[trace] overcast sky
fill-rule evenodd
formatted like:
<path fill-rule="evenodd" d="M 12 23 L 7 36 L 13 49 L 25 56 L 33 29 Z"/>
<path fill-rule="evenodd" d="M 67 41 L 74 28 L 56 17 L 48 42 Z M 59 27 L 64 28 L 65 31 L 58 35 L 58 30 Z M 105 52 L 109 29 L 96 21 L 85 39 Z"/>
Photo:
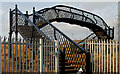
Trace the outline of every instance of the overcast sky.
<path fill-rule="evenodd" d="M 1 27 L 0 31 L 2 34 L 2 36 L 6 36 L 8 35 L 9 27 L 9 9 L 12 8 L 12 10 L 15 6 L 15 4 L 17 4 L 19 9 L 23 12 L 28 11 L 30 12 L 28 13 L 32 13 L 32 8 L 35 7 L 36 7 L 36 10 L 38 10 L 48 7 L 50 7 L 61 4 L 63 5 L 67 5 L 75 7 L 79 9 L 85 10 L 93 13 L 98 15 L 102 17 L 109 26 L 114 27 L 115 27 L 115 39 L 117 39 L 117 24 L 118 8 L 118 3 L 116 2 L 0 2 L 0 18 L 1 16 L 0 20 L 1 24 L 0 22 L 0 29 Z M 86 28 L 78 26 L 70 26 L 70 24 L 66 23 L 60 23 L 55 22 L 51 23 L 53 24 L 66 34 L 71 38 L 74 39 L 83 39 L 90 34 L 90 30 Z"/>

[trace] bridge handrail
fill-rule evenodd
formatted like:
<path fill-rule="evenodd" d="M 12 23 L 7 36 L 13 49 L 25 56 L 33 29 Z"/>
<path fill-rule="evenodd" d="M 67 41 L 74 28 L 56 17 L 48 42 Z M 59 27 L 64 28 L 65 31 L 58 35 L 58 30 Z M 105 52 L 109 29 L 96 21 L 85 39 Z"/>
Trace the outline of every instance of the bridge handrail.
<path fill-rule="evenodd" d="M 51 41 L 49 37 L 44 34 L 45 33 L 41 31 L 33 22 L 29 19 L 18 9 L 17 10 L 29 23 L 30 23 L 41 33 L 44 37 Z"/>
<path fill-rule="evenodd" d="M 97 15 L 83 10 L 72 7 L 63 5 L 57 5 L 50 8 L 46 8 L 38 11 L 37 12 L 42 14 L 43 13 L 52 9 L 54 10 L 58 10 L 61 11 L 59 10 L 63 11 L 63 10 L 67 12 L 72 12 L 70 13 L 81 15 L 79 13 L 75 13 L 78 12 L 80 12 L 83 17 L 84 15 L 84 17 L 89 19 L 91 21 L 92 20 L 92 24 L 95 24 L 103 28 L 103 29 L 106 33 L 106 34 L 112 38 L 115 36 L 113 36 L 111 37 L 109 33 L 112 33 L 108 30 L 113 30 L 114 28 L 115 27 L 111 28 L 106 24 L 106 23 L 101 17 Z M 68 10 L 67 8 L 67 10 L 61 7 L 65 7 L 70 9 Z M 73 10 L 77 11 L 75 12 L 73 12 L 71 11 Z M 91 22 L 87 22 L 90 23 L 91 23 Z M 59 8 L 60 7 L 62 8 Z"/>
<path fill-rule="evenodd" d="M 95 22 L 90 18 L 86 16 L 85 15 L 84 17 L 88 19 L 93 23 L 91 24 L 95 24 Z M 37 13 L 41 14 L 47 11 L 52 9 L 48 9 L 48 10 L 44 11 L 39 10 L 41 11 L 37 11 Z M 63 10 L 57 9 L 53 9 L 54 10 L 63 11 L 69 13 L 70 13 L 70 12 Z M 73 14 L 81 16 L 83 15 L 75 13 L 71 13 Z"/>
<path fill-rule="evenodd" d="M 43 17 L 37 13 L 35 11 L 35 15 L 36 14 L 45 21 L 49 24 L 51 25 L 49 26 L 51 26 L 59 32 L 69 40 L 79 48 L 84 52 L 87 53 L 87 52 L 73 41 L 63 33 L 58 29 L 54 26 L 48 21 Z M 16 10 L 30 23 L 39 31 L 43 34 L 44 37 L 51 41 L 51 39 L 42 32 L 32 21 L 31 23 L 31 19 L 30 21 L 19 9 Z M 61 51 L 62 51 L 60 48 L 58 49 Z"/>
<path fill-rule="evenodd" d="M 42 16 L 38 13 L 36 11 L 35 14 L 39 16 L 39 17 L 45 21 L 52 27 L 60 33 L 65 37 L 71 42 L 79 48 L 84 52 L 87 53 L 86 51 L 73 41 L 71 39 L 58 29 L 52 24 Z"/>
<path fill-rule="evenodd" d="M 104 24 L 103 25 L 109 28 L 109 27 L 101 17 L 97 15 L 90 12 L 79 9 L 73 7 L 62 5 L 57 5 L 51 8 L 62 7 L 66 7 L 72 9 L 73 9 L 84 12 L 90 14 L 99 18 L 103 21 Z"/>
<path fill-rule="evenodd" d="M 103 19 L 99 16 L 90 12 L 79 9 L 73 7 L 62 5 L 57 5 L 50 8 L 47 8 L 37 11 L 38 13 L 42 13 L 47 11 L 51 9 L 59 9 L 56 7 L 65 7 L 79 11 L 83 11 L 81 12 L 93 15 L 93 17 L 97 23 L 97 20 L 94 18 L 94 16 L 95 16 L 100 19 L 103 23 L 104 26 L 108 28 L 110 28 Z M 74 13 L 73 11 L 72 13 Z M 61 8 L 61 10 L 62 10 L 62 9 Z M 78 14 L 78 13 L 77 12 L 77 14 Z"/>

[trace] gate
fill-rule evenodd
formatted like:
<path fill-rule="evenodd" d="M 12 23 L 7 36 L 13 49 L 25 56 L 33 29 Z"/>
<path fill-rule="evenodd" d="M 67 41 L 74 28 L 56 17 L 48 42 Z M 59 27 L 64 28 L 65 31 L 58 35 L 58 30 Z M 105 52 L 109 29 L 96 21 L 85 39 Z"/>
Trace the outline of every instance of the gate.
<path fill-rule="evenodd" d="M 112 40 L 86 40 L 86 48 L 89 52 L 90 50 L 90 58 L 91 56 L 90 61 L 91 64 L 90 64 L 92 72 L 102 72 L 106 73 L 104 72 L 110 72 L 110 73 L 114 72 L 112 73 L 116 72 L 120 72 L 120 49 L 119 51 L 120 47 L 120 42 Z"/>
<path fill-rule="evenodd" d="M 44 39 L 40 38 L 39 40 L 37 39 L 18 39 L 16 42 L 14 38 L 13 37 L 11 43 L 9 43 L 9 39 L 5 37 L 4 38 L 0 38 L 1 44 L 0 43 L 1 48 L 0 46 L 0 51 L 2 51 L 2 57 L 1 62 L 2 60 L 2 67 L 1 65 L 2 69 L 1 68 L 2 72 L 58 72 L 59 68 L 59 53 L 58 46 L 59 48 L 58 41 L 51 41 Z M 12 52 L 12 56 L 10 58 L 10 53 L 8 52 Z M 10 51 L 10 46 L 11 48 L 12 51 Z"/>

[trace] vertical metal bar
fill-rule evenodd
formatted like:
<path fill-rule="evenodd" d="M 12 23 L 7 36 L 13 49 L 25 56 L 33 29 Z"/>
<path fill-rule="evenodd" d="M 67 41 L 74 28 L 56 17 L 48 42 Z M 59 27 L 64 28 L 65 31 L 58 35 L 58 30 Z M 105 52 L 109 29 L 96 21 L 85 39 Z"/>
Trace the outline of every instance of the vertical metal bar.
<path fill-rule="evenodd" d="M 45 48 L 46 52 L 46 63 L 47 73 L 48 71 L 48 45 L 47 47 L 48 43 L 46 39 L 45 42 L 46 40 L 45 44 L 46 50 Z"/>
<path fill-rule="evenodd" d="M 38 64 L 38 67 L 37 65 L 38 71 L 39 73 L 40 71 L 40 67 L 39 69 L 40 60 L 39 62 L 40 58 L 39 55 L 40 57 L 39 52 L 40 40 L 38 40 L 37 43 L 37 50 L 38 62 L 37 60 Z M 44 58 L 44 56 L 42 57 Z M 44 59 L 44 60 L 45 60 L 46 59 Z"/>
<path fill-rule="evenodd" d="M 28 12 L 27 10 L 25 15 L 28 19 L 29 17 L 28 16 Z M 25 25 L 28 25 L 28 22 L 25 18 Z"/>
<path fill-rule="evenodd" d="M 100 72 L 100 64 L 101 66 L 100 62 L 101 58 L 100 60 L 101 50 L 100 45 L 101 47 L 100 39 L 99 41 L 99 74 Z"/>
<path fill-rule="evenodd" d="M 20 62 L 19 66 L 20 64 L 19 68 L 19 72 L 21 72 L 21 38 L 19 41 L 19 64 Z"/>
<path fill-rule="evenodd" d="M 28 43 L 27 45 L 28 41 L 29 40 L 25 39 L 27 40 L 25 44 L 26 49 L 25 47 L 26 51 L 26 73 L 27 71 L 27 59 L 28 61 L 27 55 L 28 51 L 27 53 L 27 47 Z"/>
<path fill-rule="evenodd" d="M 108 38 L 107 40 L 107 73 L 108 71 L 108 67 L 109 69 L 108 64 L 108 54 L 109 56 L 108 51 Z"/>
<path fill-rule="evenodd" d="M 51 72 L 53 72 L 52 66 L 54 65 L 52 65 L 53 61 L 52 63 L 53 58 L 52 60 L 53 55 L 51 54 Z M 52 53 L 52 40 L 50 43 L 50 52 Z"/>
<path fill-rule="evenodd" d="M 88 44 L 87 42 L 88 47 L 86 48 L 90 49 L 90 56 L 91 60 L 90 58 L 90 64 L 91 72 L 93 72 L 93 64 L 92 66 L 93 62 L 92 52 L 93 54 L 92 47 L 92 41 L 91 40 L 87 40 Z"/>
<path fill-rule="evenodd" d="M 9 37 L 8 39 L 8 72 L 10 72 L 10 51 L 11 53 L 10 49 L 11 45 Z"/>
<path fill-rule="evenodd" d="M 105 42 L 105 38 L 104 41 L 104 72 L 105 74 L 106 66 L 106 55 L 105 50 L 106 52 L 105 44 L 106 46 Z"/>
<path fill-rule="evenodd" d="M 23 66 L 23 73 L 24 71 L 24 38 L 23 41 L 23 58 L 22 56 L 23 62 L 22 61 Z"/>
<path fill-rule="evenodd" d="M 119 74 L 120 72 L 120 40 L 119 43 L 118 47 L 119 45 Z"/>
<path fill-rule="evenodd" d="M 85 41 L 85 51 L 87 47 L 86 46 L 86 38 Z"/>
<path fill-rule="evenodd" d="M 15 5 L 15 17 L 16 15 L 15 23 L 16 21 L 15 26 L 15 32 L 16 40 L 17 42 L 18 34 L 18 26 L 17 28 L 18 24 L 18 14 L 17 9 L 17 5 Z"/>
<path fill-rule="evenodd" d="M 6 46 L 5 41 L 6 43 L 6 38 L 4 36 L 4 72 L 6 72 Z"/>
<path fill-rule="evenodd" d="M 31 44 L 29 39 L 29 43 L 28 41 L 29 45 L 28 43 L 29 49 L 29 72 L 31 72 L 31 63 L 30 65 L 31 61 L 31 56 L 30 51 L 31 47 L 30 49 Z"/>
<path fill-rule="evenodd" d="M 34 46 L 34 42 L 32 38 L 32 73 L 34 70 L 33 61 L 34 55 L 33 57 L 34 53 L 33 55 L 34 50 L 33 52 Z"/>
<path fill-rule="evenodd" d="M 14 72 L 14 39 L 12 39 L 12 72 Z"/>
<path fill-rule="evenodd" d="M 111 39 L 110 41 L 110 71 L 108 72 L 111 72 L 111 60 L 112 62 L 111 57 Z"/>
<path fill-rule="evenodd" d="M 44 38 L 43 48 L 44 46 L 44 71 L 45 73 L 46 63 L 46 51 L 45 42 L 46 42 Z"/>
<path fill-rule="evenodd" d="M 17 44 L 18 33 L 18 28 L 17 30 L 18 26 L 17 28 L 18 24 L 18 16 L 17 9 L 17 5 L 15 5 L 15 15 L 16 17 L 15 22 L 16 20 L 15 27 L 16 29 L 15 30 L 16 42 Z M 16 73 L 17 71 L 17 45 L 16 43 L 15 45 L 15 49 L 16 53 L 15 51 L 16 57 Z"/>
<path fill-rule="evenodd" d="M 2 49 L 1 44 L 2 46 L 1 39 L 1 35 L 0 37 L 0 74 L 2 74 L 2 56 L 1 58 L 2 54 L 1 53 Z"/>
<path fill-rule="evenodd" d="M 53 60 L 54 66 L 54 72 L 55 70 L 55 55 Z M 54 41 L 53 48 L 54 50 L 53 51 L 55 54 L 55 43 Z"/>
<path fill-rule="evenodd" d="M 56 52 L 55 61 L 55 72 L 59 72 L 59 55 L 58 52 L 59 54 L 58 47 L 58 42 L 59 41 L 55 40 L 55 54 Z"/>
<path fill-rule="evenodd" d="M 35 7 L 33 7 L 33 22 L 35 25 Z M 34 30 L 34 25 L 32 28 L 32 35 L 31 40 L 33 38 Z"/>
<path fill-rule="evenodd" d="M 43 39 L 40 39 L 40 72 L 43 72 Z"/>
<path fill-rule="evenodd" d="M 10 41 L 9 42 L 11 43 L 12 33 L 12 13 L 11 8 L 9 12 L 10 14 L 10 18 L 9 16 L 10 22 L 9 20 L 10 25 L 9 30 L 9 39 Z M 11 56 L 11 44 L 10 45 L 10 58 Z"/>
<path fill-rule="evenodd" d="M 36 50 L 37 50 L 36 46 L 37 42 L 36 43 L 37 40 L 35 38 L 35 73 L 36 71 Z"/>
<path fill-rule="evenodd" d="M 18 52 L 17 54 L 18 50 L 18 46 L 17 48 L 18 44 L 18 41 L 14 41 L 16 42 L 15 45 L 15 50 L 16 62 L 16 73 L 17 71 L 17 56 Z"/>
<path fill-rule="evenodd" d="M 95 57 L 96 59 L 96 50 L 95 45 L 96 47 L 95 42 L 96 42 L 95 39 L 93 44 L 94 54 L 94 72 L 97 72 L 95 71 L 96 69 L 96 64 L 95 59 L 96 61 Z"/>
<path fill-rule="evenodd" d="M 57 64 L 58 64 L 57 61 L 58 63 L 57 54 L 55 56 L 55 72 L 58 72 L 57 67 L 58 69 Z M 57 45 L 56 41 L 57 42 L 55 39 L 55 52 L 56 54 L 57 52 L 57 48 L 56 50 Z"/>
<path fill-rule="evenodd" d="M 118 47 L 117 46 L 118 42 L 116 40 L 116 72 L 118 72 L 118 70 L 117 65 L 118 67 L 117 60 L 117 55 L 118 51 L 117 53 L 118 48 L 117 50 Z"/>
<path fill-rule="evenodd" d="M 52 72 L 54 72 L 54 57 L 52 53 Z M 54 52 L 54 46 L 53 48 L 54 42 L 52 42 L 51 47 L 52 52 Z"/>
<path fill-rule="evenodd" d="M 88 43 L 87 43 L 90 48 L 90 58 L 92 53 L 91 48 L 91 41 L 88 40 Z M 93 64 L 92 66 L 93 62 L 92 59 L 93 61 L 93 57 L 90 61 L 91 62 L 92 60 L 92 64 L 90 63 L 91 70 L 93 71 Z"/>
<path fill-rule="evenodd" d="M 90 41 L 90 49 L 92 52 L 92 73 L 93 71 L 93 67 L 94 69 L 93 64 L 94 64 L 93 61 L 93 51 L 94 53 L 93 46 L 93 41 L 94 40 Z M 92 47 L 91 49 L 91 45 L 92 43 Z"/>
<path fill-rule="evenodd" d="M 60 72 L 59 61 L 59 51 L 60 53 L 59 46 L 59 41 L 57 41 L 57 50 L 58 56 L 57 54 L 58 60 L 57 64 L 58 62 L 58 74 Z"/>
<path fill-rule="evenodd" d="M 113 74 L 114 72 L 114 40 L 113 42 Z"/>
<path fill-rule="evenodd" d="M 103 47 L 103 40 L 101 40 L 102 42 L 102 67 L 101 65 L 102 69 L 102 73 L 103 71 L 103 50 L 104 52 Z"/>
<path fill-rule="evenodd" d="M 99 69 L 98 64 L 98 40 L 97 43 L 97 73 L 98 71 L 98 67 Z"/>
<path fill-rule="evenodd" d="M 48 55 L 49 59 L 48 61 L 49 73 L 51 71 L 50 66 L 50 41 L 48 41 Z"/>
<path fill-rule="evenodd" d="M 15 35 L 16 41 L 15 48 L 16 60 L 16 73 L 17 71 L 17 42 L 18 38 L 17 40 L 18 36 L 18 26 L 17 28 L 18 24 L 18 16 L 17 9 L 17 5 L 15 5 L 15 17 L 16 15 L 15 22 Z"/>

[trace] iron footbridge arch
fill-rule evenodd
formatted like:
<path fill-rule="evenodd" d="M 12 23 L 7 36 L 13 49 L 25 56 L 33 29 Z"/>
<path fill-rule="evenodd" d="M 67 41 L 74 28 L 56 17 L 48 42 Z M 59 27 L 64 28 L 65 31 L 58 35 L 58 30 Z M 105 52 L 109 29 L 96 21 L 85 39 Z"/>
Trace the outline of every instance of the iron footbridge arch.
<path fill-rule="evenodd" d="M 75 24 L 83 27 L 86 27 L 93 31 L 99 39 L 113 39 L 114 37 L 114 28 L 110 28 L 100 16 L 99 18 L 99 16 L 89 12 L 75 8 L 68 6 L 62 5 L 58 5 L 50 8 L 46 8 L 36 12 L 38 13 L 50 22 L 56 21 L 59 22 L 66 22 L 71 24 Z M 37 26 L 41 28 L 42 27 L 46 25 L 48 23 L 44 22 L 44 23 L 36 18 L 36 22 Z"/>
<path fill-rule="evenodd" d="M 15 9 L 11 10 L 10 11 L 10 34 L 9 32 L 10 39 L 11 41 L 12 32 L 15 32 L 16 36 L 15 36 L 17 41 L 18 33 L 19 32 L 23 38 L 37 38 L 35 39 L 43 38 L 44 40 L 55 41 L 53 40 L 58 40 L 59 43 L 59 47 L 61 51 L 64 51 L 64 56 L 65 54 L 64 60 L 65 58 L 64 62 L 67 66 L 64 67 L 65 72 L 72 72 L 76 72 L 81 68 L 85 70 L 84 72 L 89 72 L 90 54 L 89 56 L 88 52 L 76 43 L 66 35 L 54 26 L 54 25 L 50 23 L 54 21 L 61 22 L 66 22 L 72 24 L 74 24 L 86 27 L 93 31 L 96 35 L 97 36 L 102 39 L 113 39 L 114 37 L 114 28 L 110 28 L 104 21 L 102 18 L 96 15 L 89 12 L 78 9 L 71 7 L 63 5 L 58 5 L 50 8 L 46 8 L 39 11 L 35 11 L 35 8 L 33 8 L 33 14 L 28 14 L 28 10 L 24 15 L 17 7 Z M 70 65 L 72 65 L 72 70 Z M 68 68 L 70 68 L 69 71 L 68 70 Z"/>

